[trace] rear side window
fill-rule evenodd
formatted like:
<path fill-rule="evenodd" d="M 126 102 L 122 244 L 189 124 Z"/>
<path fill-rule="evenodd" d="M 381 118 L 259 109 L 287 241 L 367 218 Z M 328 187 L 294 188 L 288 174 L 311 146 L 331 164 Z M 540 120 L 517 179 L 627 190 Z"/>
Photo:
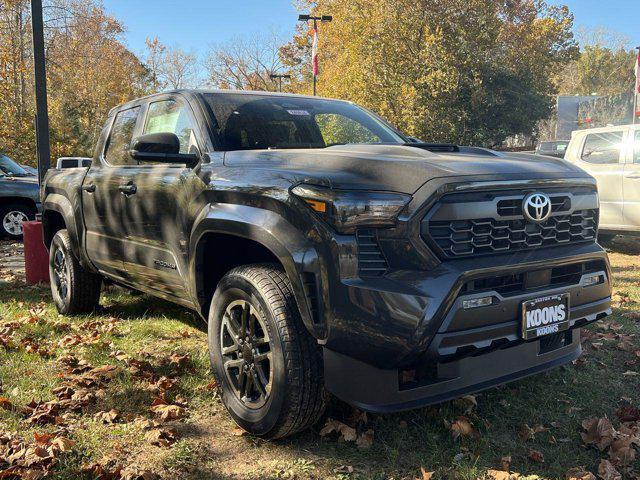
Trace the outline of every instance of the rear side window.
<path fill-rule="evenodd" d="M 137 120 L 140 109 L 140 107 L 135 107 L 117 113 L 113 123 L 105 151 L 104 155 L 107 162 L 111 165 L 123 165 L 138 164 L 128 153 L 131 147 L 133 133 Z"/>
<path fill-rule="evenodd" d="M 583 161 L 595 164 L 617 164 L 619 162 L 623 139 L 623 131 L 617 132 L 595 133 L 587 135 L 581 156 Z"/>

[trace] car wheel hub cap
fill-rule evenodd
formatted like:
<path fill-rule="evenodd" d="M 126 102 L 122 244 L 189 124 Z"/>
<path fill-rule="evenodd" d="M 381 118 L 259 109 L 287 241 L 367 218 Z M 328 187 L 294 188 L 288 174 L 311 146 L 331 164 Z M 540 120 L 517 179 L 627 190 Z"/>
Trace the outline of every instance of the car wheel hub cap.
<path fill-rule="evenodd" d="M 228 305 L 223 316 L 220 335 L 222 358 L 226 380 L 237 398 L 248 408 L 256 409 L 262 407 L 267 401 L 270 394 L 273 374 L 272 369 L 272 354 L 270 346 L 270 339 L 263 315 L 246 300 L 237 300 Z"/>
<path fill-rule="evenodd" d="M 22 234 L 23 228 L 22 226 L 23 222 L 27 221 L 28 219 L 27 215 L 20 211 L 12 211 L 7 213 L 3 219 L 3 226 L 6 232 L 12 235 L 16 235 L 17 236 Z"/>
<path fill-rule="evenodd" d="M 62 299 L 66 298 L 69 290 L 68 287 L 68 269 L 66 255 L 62 250 L 58 249 L 54 252 L 53 265 L 53 278 L 55 287 L 57 292 Z"/>

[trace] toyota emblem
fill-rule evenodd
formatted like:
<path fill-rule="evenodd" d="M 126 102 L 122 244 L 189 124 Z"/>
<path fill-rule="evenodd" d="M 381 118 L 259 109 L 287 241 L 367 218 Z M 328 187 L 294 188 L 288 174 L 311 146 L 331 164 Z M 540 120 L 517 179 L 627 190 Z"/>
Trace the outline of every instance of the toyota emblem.
<path fill-rule="evenodd" d="M 531 193 L 524 198 L 523 205 L 523 211 L 524 215 L 527 220 L 539 223 L 543 222 L 549 218 L 552 209 L 550 197 L 543 193 Z"/>

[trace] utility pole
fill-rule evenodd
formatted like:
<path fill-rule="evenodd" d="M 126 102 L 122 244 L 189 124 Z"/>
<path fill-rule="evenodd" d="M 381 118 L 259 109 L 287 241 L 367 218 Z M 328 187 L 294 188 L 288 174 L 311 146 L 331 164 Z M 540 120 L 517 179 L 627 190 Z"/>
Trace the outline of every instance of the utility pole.
<path fill-rule="evenodd" d="M 38 162 L 38 181 L 41 186 L 50 164 L 50 150 L 49 127 L 47 100 L 46 74 L 44 40 L 43 17 L 42 0 L 31 0 L 32 33 L 33 39 L 34 67 L 35 87 L 36 109 L 36 142 Z"/>
<path fill-rule="evenodd" d="M 640 45 L 635 49 L 638 50 L 638 54 L 636 62 L 636 81 L 634 87 L 633 101 L 632 124 L 636 125 L 636 121 L 638 116 L 638 107 L 639 109 L 638 100 L 638 96 L 640 93 Z"/>
<path fill-rule="evenodd" d="M 279 88 L 278 92 L 282 92 L 282 80 L 285 79 L 291 79 L 291 75 L 287 74 L 277 74 L 273 73 L 269 75 L 272 80 L 278 80 Z"/>
<path fill-rule="evenodd" d="M 314 35 L 313 42 L 312 55 L 313 77 L 313 95 L 316 96 L 317 92 L 318 61 L 318 31 L 317 22 L 320 21 L 321 23 L 330 22 L 334 19 L 331 15 L 314 16 L 307 14 L 300 14 L 298 20 L 298 21 L 305 22 L 313 21 L 313 29 Z"/>

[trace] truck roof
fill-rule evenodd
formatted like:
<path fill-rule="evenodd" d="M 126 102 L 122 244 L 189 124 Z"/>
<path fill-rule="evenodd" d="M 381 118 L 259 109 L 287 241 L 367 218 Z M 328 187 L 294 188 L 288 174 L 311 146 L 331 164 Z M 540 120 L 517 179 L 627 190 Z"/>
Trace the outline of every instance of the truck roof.
<path fill-rule="evenodd" d="M 305 95 L 282 92 L 259 91 L 247 90 L 217 89 L 173 89 L 137 98 L 116 106 L 109 111 L 109 116 L 115 111 L 130 104 L 134 104 L 159 96 L 170 94 L 197 95 L 208 94 L 227 95 L 225 94 L 242 95 L 258 95 L 263 96 L 286 97 L 313 99 L 337 101 L 351 103 L 351 101 L 326 97 Z"/>

